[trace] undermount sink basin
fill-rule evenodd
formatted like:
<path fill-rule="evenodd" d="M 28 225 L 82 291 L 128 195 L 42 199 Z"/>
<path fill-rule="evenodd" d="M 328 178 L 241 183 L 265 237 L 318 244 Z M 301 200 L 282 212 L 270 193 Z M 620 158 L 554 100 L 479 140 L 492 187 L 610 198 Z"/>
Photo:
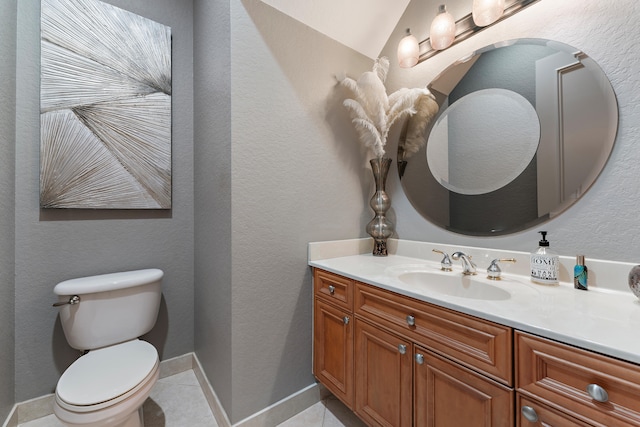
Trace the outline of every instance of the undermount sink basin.
<path fill-rule="evenodd" d="M 477 276 L 469 276 L 453 273 L 445 275 L 426 271 L 414 271 L 412 272 L 405 272 L 398 275 L 399 280 L 408 285 L 414 286 L 426 291 L 431 291 L 451 296 L 469 299 L 482 300 L 508 300 L 512 295 L 507 291 L 501 288 L 488 283 Z"/>

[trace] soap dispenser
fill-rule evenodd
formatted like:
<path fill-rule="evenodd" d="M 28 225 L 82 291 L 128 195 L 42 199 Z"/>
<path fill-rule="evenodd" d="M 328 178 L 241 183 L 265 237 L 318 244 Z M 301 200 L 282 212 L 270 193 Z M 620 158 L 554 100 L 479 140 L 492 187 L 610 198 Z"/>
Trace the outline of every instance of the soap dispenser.
<path fill-rule="evenodd" d="M 531 280 L 535 283 L 550 285 L 554 285 L 559 283 L 558 277 L 559 269 L 559 256 L 549 249 L 549 243 L 546 239 L 547 231 L 540 231 L 542 238 L 539 242 L 539 247 L 535 251 L 531 253 Z"/>

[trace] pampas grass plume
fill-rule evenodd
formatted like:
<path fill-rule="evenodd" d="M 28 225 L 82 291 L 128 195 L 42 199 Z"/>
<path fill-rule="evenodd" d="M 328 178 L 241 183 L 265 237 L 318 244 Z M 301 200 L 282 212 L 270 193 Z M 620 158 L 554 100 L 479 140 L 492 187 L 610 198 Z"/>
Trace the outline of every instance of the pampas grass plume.
<path fill-rule="evenodd" d="M 354 125 L 362 143 L 373 151 L 376 157 L 384 157 L 389 128 L 397 121 L 405 117 L 417 114 L 419 116 L 414 125 L 415 135 L 411 141 L 417 141 L 417 133 L 420 129 L 424 130 L 428 122 L 436 114 L 431 112 L 434 106 L 427 101 L 431 100 L 435 106 L 437 113 L 437 104 L 430 92 L 426 89 L 413 88 L 415 89 L 402 88 L 388 96 L 384 84 L 388 73 L 389 61 L 385 56 L 375 60 L 372 70 L 362 74 L 357 81 L 348 77 L 343 73 L 336 76 L 340 83 L 354 93 L 354 99 L 346 99 L 343 104 L 349 111 Z M 421 111 L 423 107 L 429 110 L 425 112 Z"/>

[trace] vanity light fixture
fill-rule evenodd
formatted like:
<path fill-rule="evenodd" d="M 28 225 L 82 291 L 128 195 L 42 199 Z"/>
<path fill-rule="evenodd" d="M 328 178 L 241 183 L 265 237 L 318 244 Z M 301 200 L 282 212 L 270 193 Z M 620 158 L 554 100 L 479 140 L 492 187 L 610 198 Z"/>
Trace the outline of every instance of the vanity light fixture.
<path fill-rule="evenodd" d="M 431 25 L 430 37 L 419 42 L 411 33 L 407 28 L 407 33 L 398 46 L 398 61 L 401 68 L 409 68 L 435 55 L 439 52 L 468 38 L 477 32 L 507 18 L 540 0 L 473 0 L 472 7 L 472 12 L 457 21 L 446 10 L 445 5 L 440 5 L 439 10 Z"/>
<path fill-rule="evenodd" d="M 397 52 L 398 60 L 400 67 L 405 68 L 409 68 L 414 66 L 418 63 L 419 57 L 419 43 L 417 38 L 411 34 L 410 30 L 408 27 L 406 31 L 406 36 L 400 41 Z"/>
<path fill-rule="evenodd" d="M 474 23 L 479 27 L 483 27 L 492 24 L 502 17 L 504 13 L 505 4 L 505 0 L 473 0 L 472 15 Z"/>
<path fill-rule="evenodd" d="M 430 44 L 434 50 L 443 50 L 450 46 L 453 42 L 455 37 L 456 23 L 452 15 L 446 11 L 446 5 L 440 5 L 438 13 L 431 24 L 430 31 Z"/>

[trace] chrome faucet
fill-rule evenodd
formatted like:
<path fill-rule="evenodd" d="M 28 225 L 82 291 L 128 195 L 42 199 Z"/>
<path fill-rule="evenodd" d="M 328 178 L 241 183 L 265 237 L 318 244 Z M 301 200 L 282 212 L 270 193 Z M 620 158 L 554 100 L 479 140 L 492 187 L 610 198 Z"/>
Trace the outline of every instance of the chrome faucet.
<path fill-rule="evenodd" d="M 476 266 L 471 260 L 470 256 L 462 252 L 458 251 L 459 252 L 454 252 L 451 256 L 452 259 L 461 261 L 463 269 L 462 273 L 465 275 L 473 275 L 477 274 L 476 271 Z"/>

